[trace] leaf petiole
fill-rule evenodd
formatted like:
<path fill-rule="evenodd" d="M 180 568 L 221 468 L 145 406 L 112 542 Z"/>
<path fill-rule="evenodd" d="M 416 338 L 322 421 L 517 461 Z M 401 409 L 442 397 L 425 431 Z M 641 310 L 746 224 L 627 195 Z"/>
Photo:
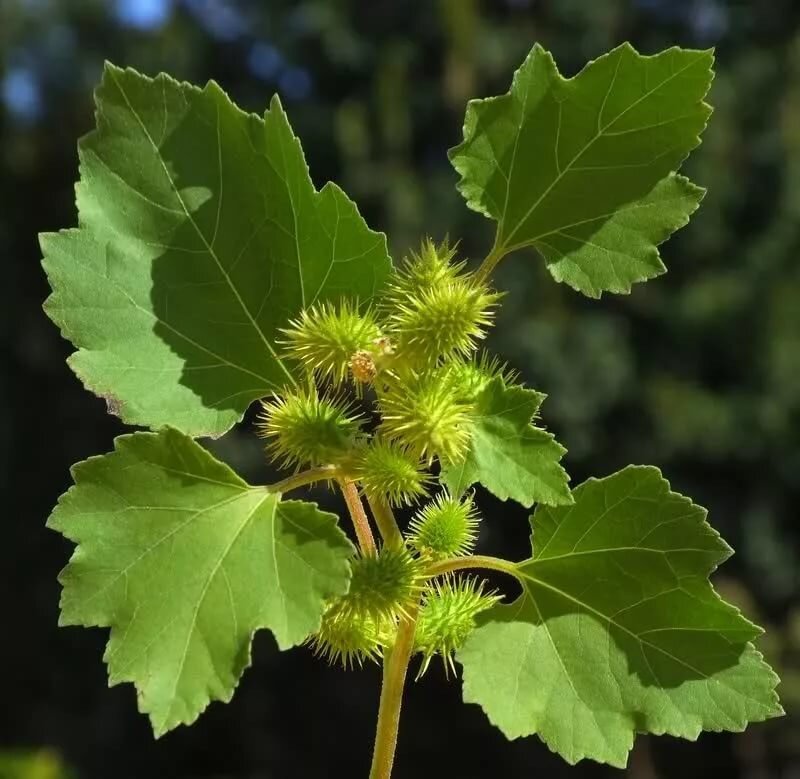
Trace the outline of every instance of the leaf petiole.
<path fill-rule="evenodd" d="M 496 244 L 484 259 L 475 274 L 476 281 L 485 283 L 499 262 L 505 255 L 508 251 L 501 245 Z"/>
<path fill-rule="evenodd" d="M 263 486 L 263 489 L 270 493 L 283 493 L 320 481 L 329 481 L 333 479 L 340 479 L 344 477 L 343 473 L 338 467 L 331 465 L 326 465 L 303 471 L 271 484 Z"/>
<path fill-rule="evenodd" d="M 519 579 L 520 575 L 516 564 L 510 561 L 490 556 L 478 555 L 467 556 L 450 558 L 433 563 L 429 566 L 425 573 L 428 578 L 432 578 L 459 570 L 472 569 L 483 569 L 494 570 L 506 573 Z"/>

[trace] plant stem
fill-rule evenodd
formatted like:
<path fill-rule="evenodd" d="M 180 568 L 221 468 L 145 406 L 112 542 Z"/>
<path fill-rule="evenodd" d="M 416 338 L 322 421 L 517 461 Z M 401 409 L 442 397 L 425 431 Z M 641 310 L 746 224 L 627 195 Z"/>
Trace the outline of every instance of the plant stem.
<path fill-rule="evenodd" d="M 488 278 L 502 257 L 507 253 L 505 248 L 496 243 L 481 264 L 475 274 L 477 282 L 486 282 Z"/>
<path fill-rule="evenodd" d="M 266 485 L 263 489 L 271 493 L 284 493 L 297 488 L 319 481 L 328 480 L 341 477 L 341 472 L 336 466 L 330 465 L 326 465 L 306 470 L 288 477 L 272 484 Z"/>
<path fill-rule="evenodd" d="M 395 755 L 404 685 L 413 648 L 416 625 L 419 609 L 417 605 L 409 615 L 409 618 L 400 622 L 395 642 L 384 659 L 383 676 L 372 764 L 369 779 L 390 779 Z"/>
<path fill-rule="evenodd" d="M 490 556 L 474 555 L 447 559 L 431 564 L 426 571 L 426 576 L 433 577 L 458 570 L 480 568 L 500 571 L 519 578 L 516 564 L 510 561 Z"/>
<path fill-rule="evenodd" d="M 369 555 L 376 555 L 377 551 L 370 525 L 355 483 L 343 478 L 339 481 L 346 504 L 352 520 L 362 553 Z"/>
<path fill-rule="evenodd" d="M 373 494 L 367 492 L 367 500 L 382 538 L 387 545 L 396 546 L 402 546 L 404 542 L 403 536 L 399 528 L 392 510 L 390 506 L 382 496 Z"/>

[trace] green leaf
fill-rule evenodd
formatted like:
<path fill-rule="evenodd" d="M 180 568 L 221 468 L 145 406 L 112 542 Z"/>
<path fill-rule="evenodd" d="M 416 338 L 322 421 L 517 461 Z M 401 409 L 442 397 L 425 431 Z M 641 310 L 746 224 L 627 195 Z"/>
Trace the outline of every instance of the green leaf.
<path fill-rule="evenodd" d="M 315 191 L 301 149 L 277 97 L 263 118 L 240 111 L 213 81 L 201 89 L 161 75 L 154 79 L 108 65 L 96 95 L 98 128 L 79 143 L 81 179 L 76 189 L 80 228 L 41 236 L 45 267 L 53 290 L 45 310 L 78 349 L 69 363 L 87 387 L 107 399 L 110 409 L 128 423 L 154 427 L 172 425 L 192 435 L 221 434 L 239 420 L 251 401 L 295 380 L 279 355 L 278 330 L 304 306 L 345 296 L 365 302 L 376 292 L 390 269 L 384 235 L 369 230 L 354 205 L 334 183 Z"/>
<path fill-rule="evenodd" d="M 749 642 L 762 632 L 716 594 L 707 577 L 732 552 L 705 520 L 706 511 L 671 489 L 656 467 L 629 467 L 604 479 L 591 479 L 574 490 L 575 505 L 563 508 L 538 508 L 532 519 L 534 556 L 516 566 L 524 591 L 514 603 L 493 608 L 467 641 L 458 658 L 464 667 L 464 700 L 480 704 L 492 722 L 511 738 L 537 733 L 549 747 L 572 764 L 585 757 L 623 767 L 637 731 L 696 739 L 701 730 L 743 730 L 749 721 L 759 721 L 782 713 L 774 689 L 778 679 Z"/>
<path fill-rule="evenodd" d="M 140 710 L 150 716 L 156 736 L 195 719 L 211 700 L 229 700 L 244 669 L 249 665 L 251 639 L 257 628 L 270 628 L 281 650 L 298 644 L 319 627 L 326 599 L 347 592 L 352 545 L 336 524 L 336 517 L 307 502 L 281 500 L 281 495 L 250 487 L 188 436 L 169 428 L 158 433 L 137 433 L 116 438 L 115 452 L 84 461 L 73 468 L 75 484 L 61 499 L 47 524 L 79 545 L 62 575 L 61 625 L 107 626 L 112 629 L 105 657 L 111 685 L 128 680 L 136 685 Z"/>
<path fill-rule="evenodd" d="M 536 502 L 552 505 L 571 503 L 572 497 L 568 485 L 569 477 L 559 463 L 566 450 L 547 432 L 532 425 L 531 421 L 546 395 L 517 386 L 507 387 L 501 377 L 496 377 L 483 388 L 476 402 L 476 417 L 469 450 L 463 462 L 443 464 L 441 479 L 453 494 L 462 494 L 472 483 L 479 482 L 502 501 L 512 498 L 528 508 Z"/>
<path fill-rule="evenodd" d="M 703 101 L 712 80 L 713 52 L 671 48 L 651 57 L 639 55 L 627 42 L 589 64 L 573 79 L 562 78 L 551 55 L 537 44 L 515 75 L 510 92 L 502 96 L 469 102 L 464 127 L 464 141 L 450 151 L 450 159 L 462 178 L 458 186 L 470 207 L 498 222 L 496 238 L 490 257 L 493 262 L 512 250 L 533 246 L 543 256 L 553 277 L 590 296 L 598 298 L 603 291 L 627 293 L 633 284 L 665 272 L 656 247 L 689 219 L 705 192 L 674 172 L 697 144 L 712 109 Z"/>

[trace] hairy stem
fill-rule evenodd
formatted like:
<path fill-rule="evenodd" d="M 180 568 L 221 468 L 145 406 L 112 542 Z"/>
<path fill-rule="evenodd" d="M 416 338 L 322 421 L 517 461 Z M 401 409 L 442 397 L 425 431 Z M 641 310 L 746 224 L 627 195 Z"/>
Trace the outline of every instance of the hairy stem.
<path fill-rule="evenodd" d="M 387 545 L 394 546 L 402 546 L 405 541 L 396 521 L 394 514 L 390 506 L 382 496 L 373 494 L 367 492 L 367 500 L 380 533 L 383 540 Z"/>
<path fill-rule="evenodd" d="M 267 492 L 274 493 L 284 493 L 289 491 L 318 481 L 329 480 L 342 477 L 342 473 L 336 466 L 330 465 L 326 465 L 300 472 L 277 482 L 265 486 L 264 488 Z"/>
<path fill-rule="evenodd" d="M 344 479 L 340 479 L 339 481 L 346 504 L 352 520 L 362 553 L 369 555 L 376 555 L 377 551 L 372 531 L 357 488 L 355 482 Z"/>
<path fill-rule="evenodd" d="M 489 277 L 496 266 L 506 253 L 505 249 L 496 243 L 481 264 L 475 274 L 477 282 L 487 282 Z"/>
<path fill-rule="evenodd" d="M 369 779 L 390 779 L 395 755 L 404 686 L 410 660 L 413 650 L 414 638 L 419 608 L 417 605 L 409 615 L 409 618 L 400 622 L 394 644 L 387 652 L 384 661 L 383 676 L 372 764 Z"/>
<path fill-rule="evenodd" d="M 513 562 L 499 558 L 480 555 L 474 555 L 447 559 L 431 564 L 424 573 L 430 578 L 458 570 L 469 569 L 487 569 L 500 571 L 518 578 L 519 576 L 516 566 Z"/>

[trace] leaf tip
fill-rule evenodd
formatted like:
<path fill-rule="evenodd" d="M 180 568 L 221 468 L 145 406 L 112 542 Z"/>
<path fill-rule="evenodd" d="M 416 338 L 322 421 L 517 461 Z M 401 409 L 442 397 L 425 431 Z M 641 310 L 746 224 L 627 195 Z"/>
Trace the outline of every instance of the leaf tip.
<path fill-rule="evenodd" d="M 286 113 L 279 95 L 276 91 L 272 96 L 269 103 L 269 111 L 271 112 L 275 111 L 278 115 L 285 116 Z"/>
<path fill-rule="evenodd" d="M 108 74 L 118 74 L 123 72 L 124 68 L 117 65 L 108 59 L 104 59 L 102 69 L 104 78 Z"/>

